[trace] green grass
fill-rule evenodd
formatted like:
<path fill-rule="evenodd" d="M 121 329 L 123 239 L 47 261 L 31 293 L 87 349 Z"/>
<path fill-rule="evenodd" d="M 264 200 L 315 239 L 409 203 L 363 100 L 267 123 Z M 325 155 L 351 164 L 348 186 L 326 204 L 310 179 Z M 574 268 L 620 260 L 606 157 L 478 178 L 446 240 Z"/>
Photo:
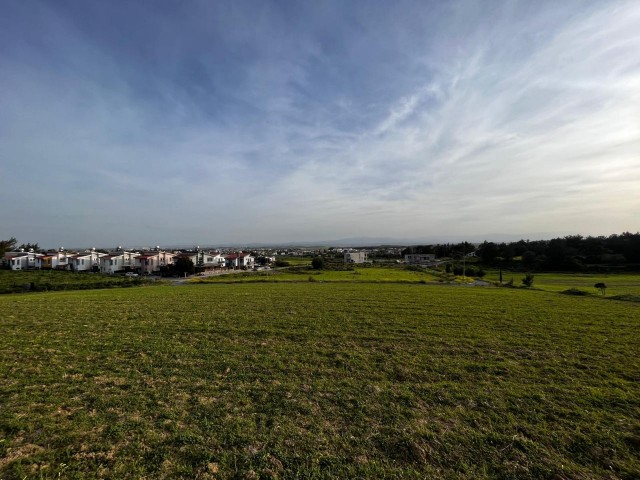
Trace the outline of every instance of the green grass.
<path fill-rule="evenodd" d="M 607 285 L 606 296 L 608 297 L 622 295 L 640 296 L 640 275 L 636 274 L 593 274 L 571 273 L 534 273 L 534 283 L 533 287 L 539 289 L 551 292 L 561 292 L 571 288 L 575 288 L 586 291 L 594 295 L 599 295 L 599 291 L 593 287 L 596 283 L 603 282 Z M 514 280 L 514 286 L 520 286 L 525 273 L 519 273 L 503 272 L 503 281 L 509 281 L 512 277 Z M 486 279 L 492 281 L 499 281 L 499 275 L 497 271 L 491 271 L 487 274 Z"/>
<path fill-rule="evenodd" d="M 407 283 L 434 282 L 438 281 L 438 277 L 426 272 L 411 271 L 401 267 L 356 267 L 352 270 L 327 270 L 295 269 L 280 271 L 276 270 L 215 276 L 199 279 L 194 279 L 192 283 L 207 283 L 256 282 L 302 282 L 306 281 L 329 282 L 389 283 Z"/>
<path fill-rule="evenodd" d="M 306 256 L 278 256 L 276 260 L 288 262 L 292 266 L 311 266 L 312 257 Z"/>
<path fill-rule="evenodd" d="M 75 272 L 48 270 L 40 270 L 20 271 L 0 270 L 0 293 L 20 293 L 30 291 L 72 290 L 137 286 L 150 282 L 142 277 L 131 278 L 117 275 L 108 275 L 83 272 Z"/>
<path fill-rule="evenodd" d="M 640 309 L 637 304 L 531 290 L 397 284 L 308 283 L 200 285 L 0 296 L 0 478 L 428 478 L 499 479 L 580 478 L 636 479 L 640 477 Z"/>

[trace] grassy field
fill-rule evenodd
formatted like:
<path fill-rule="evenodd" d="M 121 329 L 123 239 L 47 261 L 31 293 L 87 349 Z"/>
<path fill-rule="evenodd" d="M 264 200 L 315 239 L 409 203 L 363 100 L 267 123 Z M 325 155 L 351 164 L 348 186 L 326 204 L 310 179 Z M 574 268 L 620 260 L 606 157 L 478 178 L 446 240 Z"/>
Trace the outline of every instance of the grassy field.
<path fill-rule="evenodd" d="M 593 287 L 596 283 L 603 282 L 607 285 L 606 296 L 630 295 L 635 296 L 640 296 L 640 275 L 636 274 L 601 274 L 565 273 L 534 273 L 534 288 L 552 292 L 561 292 L 571 288 L 579 289 L 594 295 L 599 295 L 599 291 Z M 521 285 L 521 281 L 525 274 L 519 273 L 503 272 L 503 279 L 505 282 L 513 278 L 516 286 Z M 492 281 L 499 281 L 499 274 L 497 271 L 489 271 L 485 279 Z"/>
<path fill-rule="evenodd" d="M 307 266 L 311 265 L 312 257 L 308 256 L 278 256 L 277 258 L 278 260 L 288 262 L 292 266 Z"/>
<path fill-rule="evenodd" d="M 363 478 L 640 479 L 640 304 L 587 297 L 572 297 L 546 291 L 409 284 L 303 283 L 203 285 L 7 295 L 0 297 L 0 478 Z"/>
<path fill-rule="evenodd" d="M 281 271 L 277 270 L 214 276 L 201 279 L 197 278 L 191 281 L 195 283 L 264 282 L 299 282 L 303 281 L 385 283 L 391 282 L 404 283 L 435 282 L 439 278 L 427 272 L 413 271 L 394 266 L 395 267 L 356 267 L 352 270 L 327 270 L 293 269 Z"/>
<path fill-rule="evenodd" d="M 107 275 L 84 272 L 72 272 L 47 270 L 14 271 L 6 270 L 0 270 L 0 293 L 18 293 L 29 291 L 70 290 L 103 288 L 128 287 L 150 283 L 142 277 L 132 278 L 116 275 Z"/>

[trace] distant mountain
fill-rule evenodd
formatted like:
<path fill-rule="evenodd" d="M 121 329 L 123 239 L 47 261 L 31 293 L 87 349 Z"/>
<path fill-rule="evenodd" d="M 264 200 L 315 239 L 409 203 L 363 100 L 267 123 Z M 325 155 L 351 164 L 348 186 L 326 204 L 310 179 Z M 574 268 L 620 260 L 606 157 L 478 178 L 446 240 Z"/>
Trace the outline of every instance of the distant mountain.
<path fill-rule="evenodd" d="M 309 248 L 316 247 L 360 247 L 393 246 L 425 245 L 434 244 L 459 243 L 465 241 L 478 244 L 484 241 L 501 242 L 509 243 L 521 240 L 547 240 L 575 234 L 575 232 L 541 232 L 526 234 L 507 234 L 501 233 L 461 235 L 426 235 L 422 237 L 354 237 L 326 240 L 271 242 L 254 242 L 220 243 L 212 244 L 203 242 L 199 243 L 172 243 L 162 244 L 163 249 L 192 249 L 199 245 L 204 249 L 218 248 L 231 249 L 271 248 L 282 247 L 286 248 L 303 247 Z M 106 249 L 115 248 L 110 246 Z M 126 248 L 134 248 L 130 246 Z"/>
<path fill-rule="evenodd" d="M 433 235 L 422 237 L 406 238 L 394 237 L 353 237 L 330 240 L 300 241 L 296 242 L 275 243 L 247 243 L 242 245 L 247 248 L 251 247 L 258 248 L 281 247 L 357 247 L 422 245 L 435 244 L 458 243 L 466 241 L 472 243 L 482 243 L 483 241 L 504 242 L 508 243 L 522 240 L 545 240 L 570 235 L 570 233 L 537 233 L 524 235 L 512 234 L 461 235 Z"/>

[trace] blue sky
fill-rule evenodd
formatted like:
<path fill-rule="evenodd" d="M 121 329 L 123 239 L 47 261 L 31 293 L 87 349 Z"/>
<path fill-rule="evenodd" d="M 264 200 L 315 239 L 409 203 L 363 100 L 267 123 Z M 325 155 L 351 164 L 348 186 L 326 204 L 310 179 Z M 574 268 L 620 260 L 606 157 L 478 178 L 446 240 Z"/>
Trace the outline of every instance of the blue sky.
<path fill-rule="evenodd" d="M 428 241 L 432 237 L 517 235 L 526 238 L 577 233 L 598 235 L 640 230 L 640 9 L 638 1 L 459 1 L 373 2 L 47 1 L 5 1 L 0 19 L 0 188 L 0 236 L 47 246 L 206 244 L 309 241 L 357 237 L 387 237 Z"/>

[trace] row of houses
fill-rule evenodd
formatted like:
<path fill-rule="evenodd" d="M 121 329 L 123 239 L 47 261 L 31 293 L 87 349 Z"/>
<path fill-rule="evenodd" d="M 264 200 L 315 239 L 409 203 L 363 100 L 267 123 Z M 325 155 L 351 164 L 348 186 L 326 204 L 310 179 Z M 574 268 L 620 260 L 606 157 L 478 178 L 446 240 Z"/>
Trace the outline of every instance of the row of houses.
<path fill-rule="evenodd" d="M 2 264 L 13 270 L 44 269 L 79 271 L 89 271 L 112 274 L 122 272 L 133 272 L 141 274 L 150 274 L 160 272 L 163 268 L 174 264 L 177 259 L 182 258 L 191 260 L 195 266 L 201 270 L 209 270 L 226 268 L 243 269 L 254 268 L 256 259 L 248 253 L 242 252 L 223 255 L 219 252 L 211 252 L 199 250 L 194 252 L 172 252 L 161 250 L 158 246 L 155 250 L 141 251 L 129 251 L 119 247 L 112 251 L 107 253 L 93 249 L 80 252 L 70 252 L 62 248 L 44 253 L 37 253 L 32 250 L 24 251 L 7 252 L 2 259 Z"/>
<path fill-rule="evenodd" d="M 426 266 L 434 264 L 436 261 L 436 254 L 407 254 L 404 256 L 405 264 L 417 266 Z M 368 261 L 367 252 L 363 251 L 358 251 L 350 250 L 343 253 L 344 262 L 350 264 L 364 263 Z"/>

